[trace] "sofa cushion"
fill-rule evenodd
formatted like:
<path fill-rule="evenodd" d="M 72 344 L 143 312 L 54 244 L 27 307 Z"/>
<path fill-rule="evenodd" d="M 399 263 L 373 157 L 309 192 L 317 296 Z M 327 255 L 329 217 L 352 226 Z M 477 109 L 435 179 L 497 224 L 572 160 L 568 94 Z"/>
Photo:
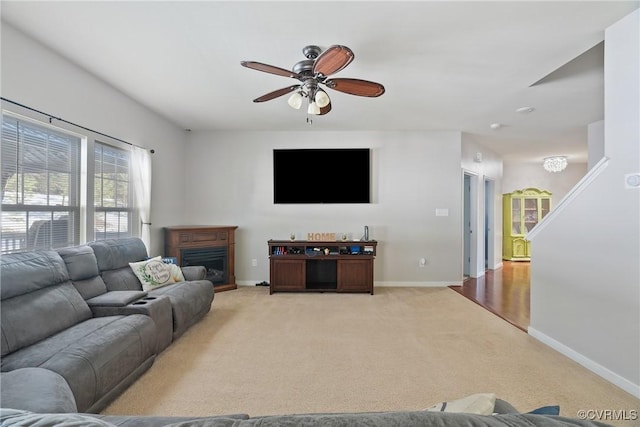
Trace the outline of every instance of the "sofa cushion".
<path fill-rule="evenodd" d="M 147 259 L 147 252 L 144 243 L 139 238 L 127 238 L 118 240 L 112 239 L 91 242 L 87 244 L 94 250 L 97 261 L 100 274 L 106 286 L 108 291 L 137 290 L 142 291 L 142 285 L 128 263 L 142 261 Z"/>
<path fill-rule="evenodd" d="M 233 415 L 222 415 L 197 417 L 177 416 L 138 416 L 116 415 L 92 415 L 92 416 L 108 422 L 120 427 L 155 427 L 159 426 L 166 427 L 227 427 L 236 426 L 239 421 L 249 419 L 249 414 L 235 414 Z"/>
<path fill-rule="evenodd" d="M 128 262 L 142 261 L 148 257 L 147 250 L 141 239 L 137 238 L 127 238 L 123 239 L 109 239 L 90 242 L 88 245 L 93 249 L 98 263 L 98 267 L 101 272 L 105 271 L 118 269 L 124 267 L 128 267 Z"/>
<path fill-rule="evenodd" d="M 397 427 L 461 427 L 513 427 L 517 426 L 536 427 L 605 427 L 603 423 L 573 418 L 528 414 L 511 414 L 485 415 L 462 413 L 449 413 L 425 411 L 398 411 L 394 412 L 364 413 L 352 413 L 281 415 L 254 417 L 247 420 L 238 421 L 235 427 L 350 427 L 358 426 L 377 427 L 399 426 Z"/>
<path fill-rule="evenodd" d="M 138 313 L 127 316 L 116 316 L 92 318 L 68 328 L 57 334 L 25 348 L 7 355 L 1 359 L 2 370 L 7 371 L 27 367 L 40 367 L 56 372 L 66 379 L 74 395 L 78 411 L 86 411 L 107 394 L 137 371 L 140 366 L 155 356 L 157 344 L 156 327 L 154 321 L 149 317 Z"/>
<path fill-rule="evenodd" d="M 70 279 L 83 297 L 86 300 L 107 292 L 107 288 L 100 276 L 96 258 L 93 249 L 85 245 L 72 247 L 62 248 L 57 250 L 65 263 Z"/>
<path fill-rule="evenodd" d="M 159 296 L 164 295 L 168 297 L 171 303 L 173 320 L 173 340 L 182 335 L 187 329 L 198 321 L 211 310 L 211 306 L 214 298 L 214 289 L 212 283 L 207 280 L 199 280 L 197 281 L 181 282 L 149 291 L 149 295 L 154 296 Z"/>
<path fill-rule="evenodd" d="M 69 278 L 65 264 L 61 257 L 54 251 L 34 251 L 27 252 L 4 254 L 0 258 L 0 278 L 2 285 L 0 288 L 0 297 L 2 301 L 17 296 L 40 290 L 44 288 L 66 282 Z"/>
<path fill-rule="evenodd" d="M 105 421 L 82 414 L 63 414 L 47 413 L 43 414 L 4 408 L 0 409 L 0 424 L 7 427 L 11 426 L 22 427 L 77 427 L 81 426 L 86 427 L 117 427 Z"/>
<path fill-rule="evenodd" d="M 88 319 L 92 316 L 90 309 L 82 297 L 70 282 L 64 262 L 56 251 L 36 251 L 3 255 L 0 259 L 0 277 L 2 297 L 2 309 L 0 313 L 0 325 L 2 333 L 1 354 L 3 356 L 33 344 Z"/>
<path fill-rule="evenodd" d="M 0 399 L 3 408 L 11 408 L 37 412 L 66 413 L 76 412 L 77 408 L 73 394 L 66 380 L 60 375 L 50 370 L 34 367 L 18 369 L 0 374 Z"/>

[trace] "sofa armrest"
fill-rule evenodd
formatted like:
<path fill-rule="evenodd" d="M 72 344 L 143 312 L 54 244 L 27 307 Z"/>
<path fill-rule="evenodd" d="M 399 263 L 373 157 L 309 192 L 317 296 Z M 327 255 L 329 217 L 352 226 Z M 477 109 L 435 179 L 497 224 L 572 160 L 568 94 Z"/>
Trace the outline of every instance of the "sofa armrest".
<path fill-rule="evenodd" d="M 42 413 L 72 413 L 77 412 L 76 400 L 66 380 L 59 374 L 48 369 L 32 367 L 33 368 L 22 368 L 0 374 L 0 398 L 3 408 L 10 408 Z"/>
<path fill-rule="evenodd" d="M 154 322 L 156 326 L 157 336 L 157 344 L 156 351 L 159 353 L 168 347 L 173 339 L 173 315 L 171 303 L 169 297 L 162 295 L 149 295 L 145 292 L 142 293 L 146 294 L 141 298 L 135 300 L 126 305 L 106 305 L 100 306 L 92 304 L 91 309 L 95 317 L 101 317 L 123 315 L 141 314 L 149 316 Z M 128 292 L 126 291 L 113 291 L 111 293 Z"/>
<path fill-rule="evenodd" d="M 181 269 L 186 281 L 202 280 L 206 279 L 206 267 L 202 266 L 186 266 L 181 268 Z"/>
<path fill-rule="evenodd" d="M 147 296 L 147 292 L 143 291 L 110 291 L 89 299 L 85 301 L 91 308 L 96 307 L 124 307 L 135 301 Z"/>
<path fill-rule="evenodd" d="M 497 398 L 496 399 L 494 409 L 494 413 L 502 414 L 506 414 L 519 413 L 519 411 L 515 408 L 508 402 L 504 400 Z"/>

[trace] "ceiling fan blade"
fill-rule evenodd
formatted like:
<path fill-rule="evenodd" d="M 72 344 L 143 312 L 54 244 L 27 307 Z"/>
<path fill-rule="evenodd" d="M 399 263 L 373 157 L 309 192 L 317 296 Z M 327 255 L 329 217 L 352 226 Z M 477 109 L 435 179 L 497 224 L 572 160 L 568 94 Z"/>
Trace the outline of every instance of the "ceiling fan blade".
<path fill-rule="evenodd" d="M 352 62 L 354 58 L 354 54 L 350 48 L 340 45 L 333 45 L 319 55 L 314 64 L 313 69 L 313 74 L 321 74 L 325 76 L 328 76 L 337 72 L 343 69 Z"/>
<path fill-rule="evenodd" d="M 377 97 L 381 95 L 386 91 L 383 85 L 375 82 L 357 79 L 345 78 L 336 78 L 334 79 L 327 80 L 323 83 L 328 87 L 335 90 L 353 95 L 369 97 Z"/>
<path fill-rule="evenodd" d="M 295 90 L 300 88 L 300 85 L 293 85 L 288 87 L 280 89 L 274 91 L 261 96 L 253 100 L 255 103 L 268 101 L 278 97 L 282 96 Z"/>
<path fill-rule="evenodd" d="M 299 79 L 302 77 L 298 74 L 292 71 L 288 70 L 278 67 L 262 63 L 253 61 L 241 61 L 241 65 L 248 68 L 277 75 Z"/>
<path fill-rule="evenodd" d="M 321 107 L 320 110 L 320 115 L 324 115 L 331 111 L 331 103 L 330 103 L 325 106 L 326 107 Z"/>

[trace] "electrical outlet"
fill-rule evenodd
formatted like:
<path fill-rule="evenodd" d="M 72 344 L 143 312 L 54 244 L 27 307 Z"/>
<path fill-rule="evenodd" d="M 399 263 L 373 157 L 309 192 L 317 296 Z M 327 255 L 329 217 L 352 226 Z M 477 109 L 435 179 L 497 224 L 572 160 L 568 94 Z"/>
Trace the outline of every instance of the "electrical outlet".
<path fill-rule="evenodd" d="M 253 267 L 257 267 L 258 265 L 257 259 L 252 259 L 252 265 Z"/>

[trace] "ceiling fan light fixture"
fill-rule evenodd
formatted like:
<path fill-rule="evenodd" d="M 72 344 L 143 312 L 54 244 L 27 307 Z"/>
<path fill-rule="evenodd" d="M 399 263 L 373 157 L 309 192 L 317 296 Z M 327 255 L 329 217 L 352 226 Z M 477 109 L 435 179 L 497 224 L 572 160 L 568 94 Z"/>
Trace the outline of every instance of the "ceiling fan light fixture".
<path fill-rule="evenodd" d="M 317 90 L 316 94 L 315 95 L 315 102 L 319 108 L 323 108 L 327 106 L 330 102 L 329 95 L 328 97 L 327 93 L 322 90 Z"/>
<path fill-rule="evenodd" d="M 319 115 L 320 113 L 320 108 L 316 102 L 312 101 L 309 104 L 308 110 L 308 114 Z"/>
<path fill-rule="evenodd" d="M 302 104 L 302 100 L 303 98 L 300 92 L 294 92 L 289 98 L 287 102 L 288 102 L 289 106 L 295 109 L 300 109 Z"/>
<path fill-rule="evenodd" d="M 303 53 L 307 59 L 296 63 L 291 71 L 283 68 L 255 61 L 240 61 L 241 66 L 263 72 L 285 77 L 296 78 L 300 83 L 272 91 L 253 100 L 253 102 L 264 102 L 289 94 L 288 103 L 293 109 L 300 109 L 304 98 L 308 99 L 309 104 L 307 110 L 309 115 L 324 115 L 332 111 L 332 104 L 327 92 L 318 88 L 320 84 L 337 91 L 352 95 L 367 97 L 377 97 L 386 92 L 384 86 L 377 82 L 353 78 L 335 78 L 327 79 L 327 77 L 343 69 L 353 61 L 354 55 L 351 49 L 342 45 L 333 45 L 323 51 L 319 46 L 310 45 L 303 48 Z"/>

